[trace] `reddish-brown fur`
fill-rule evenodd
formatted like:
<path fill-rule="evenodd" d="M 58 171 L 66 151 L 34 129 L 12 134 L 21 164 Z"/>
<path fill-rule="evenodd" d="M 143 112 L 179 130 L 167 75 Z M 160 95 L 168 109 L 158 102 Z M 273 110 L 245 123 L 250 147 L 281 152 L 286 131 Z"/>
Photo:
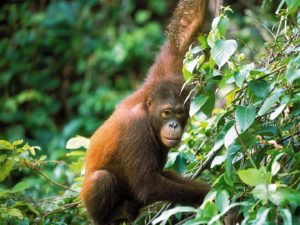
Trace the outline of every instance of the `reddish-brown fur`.
<path fill-rule="evenodd" d="M 81 194 L 82 200 L 94 222 L 99 225 L 108 224 L 117 219 L 134 219 L 138 214 L 138 210 L 143 206 L 156 201 L 170 201 L 185 204 L 200 204 L 208 190 L 206 186 L 187 179 L 173 172 L 163 170 L 167 157 L 168 149 L 159 140 L 159 136 L 153 127 L 152 115 L 148 108 L 147 101 L 159 90 L 164 89 L 170 98 L 183 103 L 186 96 L 185 94 L 180 95 L 180 90 L 183 84 L 181 72 L 183 57 L 195 34 L 202 24 L 208 0 L 182 0 L 176 10 L 173 18 L 168 28 L 168 39 L 150 70 L 147 78 L 142 87 L 122 102 L 106 122 L 96 131 L 92 137 L 86 160 L 86 172 L 83 187 Z M 182 120 L 182 126 L 186 124 L 186 119 Z"/>

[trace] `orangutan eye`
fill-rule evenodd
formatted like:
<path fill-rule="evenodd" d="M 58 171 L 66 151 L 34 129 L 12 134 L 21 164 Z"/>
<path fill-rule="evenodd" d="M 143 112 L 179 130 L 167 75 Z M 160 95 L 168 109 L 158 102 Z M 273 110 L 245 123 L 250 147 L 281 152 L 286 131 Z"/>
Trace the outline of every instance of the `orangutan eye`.
<path fill-rule="evenodd" d="M 182 109 L 178 110 L 177 109 L 176 116 L 179 117 L 183 117 L 185 113 L 184 110 L 180 110 Z"/>
<path fill-rule="evenodd" d="M 165 110 L 161 113 L 161 116 L 163 119 L 170 118 L 172 113 L 171 110 L 167 110 L 169 109 Z"/>

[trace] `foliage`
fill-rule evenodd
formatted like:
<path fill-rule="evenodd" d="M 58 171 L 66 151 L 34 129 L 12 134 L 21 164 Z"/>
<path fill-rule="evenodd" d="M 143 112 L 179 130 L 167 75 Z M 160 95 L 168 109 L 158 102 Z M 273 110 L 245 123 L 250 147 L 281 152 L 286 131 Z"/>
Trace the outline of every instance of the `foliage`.
<path fill-rule="evenodd" d="M 134 0 L 122 1 L 120 5 L 115 1 L 81 0 L 67 1 L 63 0 L 55 1 L 31 1 L 27 0 L 16 3 L 2 3 L 0 10 L 1 33 L 0 46 L 0 107 L 0 124 L 3 129 L 0 132 L 0 138 L 12 141 L 26 137 L 27 141 L 36 144 L 49 151 L 63 149 L 67 139 L 79 133 L 83 135 L 90 135 L 113 110 L 116 104 L 136 85 L 133 78 L 144 76 L 149 65 L 153 59 L 156 47 L 162 42 L 161 16 L 165 13 L 168 5 L 158 0 L 152 0 L 142 8 Z"/>
<path fill-rule="evenodd" d="M 111 1 L 52 1 L 48 3 L 27 1 L 17 4 L 3 4 L 0 13 L 0 21 L 6 25 L 1 28 L 4 35 L 0 42 L 1 55 L 0 62 L 1 73 L 0 80 L 0 109 L 1 138 L 0 145 L 0 224 L 87 224 L 87 218 L 78 196 L 82 179 L 83 165 L 88 139 L 80 136 L 67 140 L 76 134 L 90 135 L 112 110 L 115 104 L 135 86 L 134 79 L 144 74 L 154 54 L 152 50 L 161 40 L 161 27 L 157 20 L 162 20 L 167 8 L 165 1 L 151 0 L 143 7 L 135 1 Z M 184 64 L 183 75 L 187 84 L 193 86 L 190 114 L 191 118 L 181 146 L 171 151 L 166 167 L 171 168 L 202 181 L 209 181 L 213 188 L 202 205 L 198 208 L 157 203 L 144 210 L 134 224 L 222 224 L 228 214 L 238 213 L 243 224 L 298 224 L 299 218 L 300 181 L 299 176 L 300 150 L 300 67 L 299 0 L 282 0 L 277 6 L 271 1 L 265 1 L 263 7 L 250 5 L 251 10 L 245 10 L 246 16 L 225 8 L 220 16 L 214 19 L 209 33 L 198 37 L 199 46 L 193 46 L 187 54 Z M 42 146 L 41 150 L 18 139 Z"/>
<path fill-rule="evenodd" d="M 224 13 L 213 20 L 211 30 L 208 35 L 202 35 L 198 36 L 199 46 L 190 49 L 186 56 L 183 72 L 187 84 L 193 87 L 191 96 L 194 96 L 190 111 L 191 123 L 179 152 L 173 152 L 177 156 L 171 158 L 173 167 L 180 167 L 179 171 L 188 171 L 197 176 L 199 168 L 203 159 L 212 161 L 209 170 L 203 173 L 203 178 L 209 180 L 213 187 L 200 208 L 188 210 L 189 214 L 184 215 L 176 213 L 177 219 L 171 217 L 174 209 L 165 210 L 160 216 L 154 214 L 154 224 L 158 221 L 164 224 L 170 221 L 181 221 L 175 224 L 195 225 L 200 224 L 223 224 L 226 215 L 235 213 L 239 215 L 241 224 L 298 224 L 300 220 L 299 214 L 300 198 L 299 159 L 300 139 L 300 97 L 299 54 L 300 50 L 299 13 L 298 24 L 292 22 L 299 1 L 287 1 L 287 9 L 281 8 L 277 17 L 282 19 L 273 23 L 273 29 L 266 28 L 273 38 L 264 44 L 265 48 L 258 56 L 256 60 L 247 60 L 240 46 L 239 40 L 227 39 L 231 22 L 227 14 L 232 11 L 228 7 L 223 9 Z M 178 207 L 175 212 L 182 212 L 184 208 Z"/>
<path fill-rule="evenodd" d="M 6 180 L 6 183 L 2 183 L 0 187 L 0 223 L 5 225 L 10 224 L 22 225 L 29 224 L 81 224 L 87 221 L 84 210 L 80 207 L 80 201 L 78 195 L 82 179 L 80 173 L 83 165 L 81 159 L 85 153 L 81 151 L 73 151 L 67 155 L 73 158 L 73 162 L 68 164 L 64 161 L 48 160 L 46 155 L 37 158 L 36 151 L 41 148 L 24 144 L 22 139 L 12 143 L 2 140 L 0 142 L 0 164 L 1 166 L 0 181 Z M 68 170 L 65 174 L 67 175 L 65 184 L 58 183 L 52 179 L 53 176 L 57 178 L 57 176 L 46 173 L 46 167 L 55 167 L 53 172 L 58 174 L 63 170 Z M 38 192 L 47 194 L 42 196 L 35 196 Z M 76 162 L 74 159 L 81 158 Z M 43 180 L 38 179 L 40 176 Z"/>

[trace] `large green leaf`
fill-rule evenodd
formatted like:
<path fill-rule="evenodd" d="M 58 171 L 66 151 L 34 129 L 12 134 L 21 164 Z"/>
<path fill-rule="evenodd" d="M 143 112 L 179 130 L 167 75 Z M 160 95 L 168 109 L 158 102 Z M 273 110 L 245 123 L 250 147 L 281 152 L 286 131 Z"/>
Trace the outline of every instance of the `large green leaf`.
<path fill-rule="evenodd" d="M 286 79 L 287 79 L 289 83 L 291 83 L 295 80 L 299 79 L 300 77 L 300 55 L 298 56 L 297 57 L 292 59 L 289 63 L 287 67 L 286 74 Z M 300 2 L 299 0 L 298 1 Z"/>
<path fill-rule="evenodd" d="M 230 56 L 232 56 L 236 50 L 237 48 L 237 42 L 234 40 L 227 40 L 219 39 L 214 45 L 212 49 L 212 56 L 215 62 L 219 67 L 220 68 L 229 60 Z"/>
<path fill-rule="evenodd" d="M 256 112 L 254 107 L 252 106 L 246 106 L 248 107 L 242 106 L 238 106 L 235 112 L 235 116 L 237 125 L 238 132 L 242 133 L 243 132 L 247 130 L 252 124 L 254 121 L 256 116 Z"/>
<path fill-rule="evenodd" d="M 264 184 L 266 183 L 266 179 L 265 174 L 263 169 L 259 169 L 251 168 L 252 169 L 242 170 L 237 171 L 237 173 L 241 180 L 246 184 L 250 186 L 255 186 L 260 184 Z"/>
<path fill-rule="evenodd" d="M 253 80 L 249 82 L 249 88 L 251 92 L 251 93 L 260 98 L 263 98 L 267 96 L 270 90 L 270 86 L 268 82 L 264 80 Z"/>
<path fill-rule="evenodd" d="M 287 5 L 288 5 L 288 11 L 291 12 L 292 12 L 297 9 L 298 6 L 299 8 L 300 4 L 300 1 L 298 0 L 285 0 Z"/>
<path fill-rule="evenodd" d="M 196 97 L 192 100 L 192 102 L 190 108 L 189 114 L 191 117 L 197 113 L 206 102 L 208 100 L 209 96 L 200 95 Z"/>
<path fill-rule="evenodd" d="M 224 190 L 221 190 L 217 192 L 216 198 L 215 203 L 216 201 L 216 205 L 219 211 L 222 212 L 228 207 L 230 203 L 229 196 L 228 192 Z"/>
<path fill-rule="evenodd" d="M 259 199 L 265 204 L 267 203 L 270 197 L 270 195 L 276 192 L 277 186 L 274 184 L 270 184 L 268 185 L 264 184 L 260 184 L 256 186 L 255 187 L 251 192 L 255 198 Z"/>
<path fill-rule="evenodd" d="M 277 101 L 278 101 L 282 94 L 282 92 L 277 92 L 276 94 L 272 95 L 266 99 L 258 112 L 258 115 L 261 116 L 265 114 L 268 110 L 272 108 Z"/>

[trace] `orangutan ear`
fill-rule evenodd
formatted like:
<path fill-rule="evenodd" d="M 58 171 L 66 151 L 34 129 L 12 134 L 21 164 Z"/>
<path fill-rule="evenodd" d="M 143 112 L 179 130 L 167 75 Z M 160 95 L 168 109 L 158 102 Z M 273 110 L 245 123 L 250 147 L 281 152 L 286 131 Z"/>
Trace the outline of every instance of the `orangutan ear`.
<path fill-rule="evenodd" d="M 146 101 L 146 105 L 148 109 L 151 107 L 153 100 L 152 102 L 152 98 L 148 98 Z"/>

